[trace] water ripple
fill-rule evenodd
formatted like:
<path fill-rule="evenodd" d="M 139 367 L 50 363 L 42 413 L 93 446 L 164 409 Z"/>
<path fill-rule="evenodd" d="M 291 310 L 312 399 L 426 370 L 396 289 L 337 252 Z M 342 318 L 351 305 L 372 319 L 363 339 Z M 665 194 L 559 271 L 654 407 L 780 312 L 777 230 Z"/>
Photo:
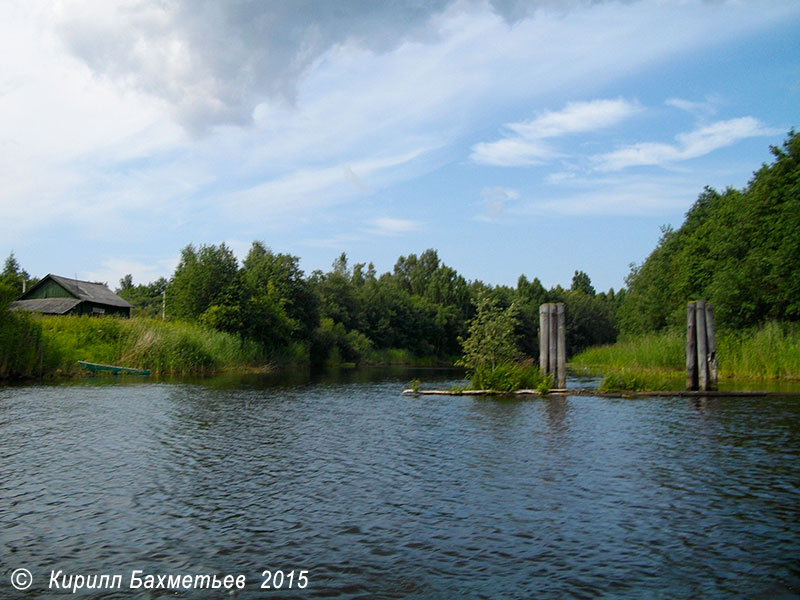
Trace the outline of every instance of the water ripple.
<path fill-rule="evenodd" d="M 308 569 L 310 584 L 306 590 L 283 590 L 278 597 L 327 598 L 727 598 L 800 596 L 800 406 L 791 399 L 617 399 L 584 397 L 505 401 L 471 397 L 433 398 L 402 397 L 400 380 L 288 386 L 172 384 L 56 386 L 0 388 L 0 565 L 24 565 L 36 574 L 38 597 L 57 597 L 41 583 L 52 568 L 74 573 L 128 572 L 245 574 L 249 584 L 234 597 L 263 597 L 260 574 L 263 569 Z M 102 597 L 137 598 L 136 592 L 122 590 Z M 202 592 L 169 592 L 170 597 L 205 597 Z M 15 598 L 3 579 L 0 598 Z M 166 593 L 146 592 L 137 597 L 160 597 Z"/>

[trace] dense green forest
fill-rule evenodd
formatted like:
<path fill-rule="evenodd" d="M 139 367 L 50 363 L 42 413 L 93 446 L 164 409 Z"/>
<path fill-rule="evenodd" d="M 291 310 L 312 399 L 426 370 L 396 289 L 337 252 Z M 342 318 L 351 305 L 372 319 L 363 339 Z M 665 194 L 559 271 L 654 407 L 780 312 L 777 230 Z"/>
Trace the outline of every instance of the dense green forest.
<path fill-rule="evenodd" d="M 656 248 L 643 264 L 633 269 L 627 279 L 627 291 L 619 313 L 619 325 L 623 334 L 655 332 L 684 324 L 686 301 L 704 298 L 713 304 L 718 325 L 724 329 L 738 329 L 758 325 L 768 321 L 797 322 L 800 318 L 800 136 L 792 130 L 781 147 L 771 147 L 774 162 L 762 166 L 743 190 L 728 188 L 723 193 L 707 187 L 688 212 L 682 226 L 676 230 L 666 227 Z"/>
<path fill-rule="evenodd" d="M 544 302 L 565 301 L 572 316 L 568 337 L 573 350 L 616 339 L 615 314 L 622 296 L 613 292 L 596 294 L 588 275 L 577 270 L 570 290 L 556 287 L 547 291 L 537 279 L 530 281 L 522 275 L 516 287 L 491 286 L 479 281 L 469 281 L 441 261 L 435 249 L 399 257 L 392 271 L 378 275 L 372 264 L 357 263 L 351 266 L 344 252 L 335 260 L 329 272 L 315 271 L 307 277 L 299 267 L 299 257 L 273 252 L 263 242 L 254 242 L 241 266 L 227 245 L 186 246 L 171 281 L 160 280 L 154 284 L 134 285 L 129 276 L 122 279 L 119 293 L 140 308 L 140 314 L 159 316 L 162 310 L 162 291 L 166 291 L 166 317 L 197 322 L 259 342 L 270 353 L 279 356 L 291 348 L 293 357 L 304 351 L 310 363 L 355 362 L 387 355 L 381 351 L 402 350 L 405 358 L 432 358 L 450 363 L 461 355 L 461 344 L 481 298 L 487 297 L 502 310 L 514 307 L 515 341 L 519 356 L 534 357 L 537 351 L 538 306 Z"/>
<path fill-rule="evenodd" d="M 334 260 L 330 270 L 304 274 L 297 256 L 273 252 L 265 243 L 256 240 L 241 264 L 227 245 L 187 245 L 171 278 L 138 285 L 126 274 L 116 291 L 134 305 L 134 316 L 158 318 L 186 322 L 224 332 L 261 348 L 264 360 L 284 360 L 314 364 L 414 361 L 422 358 L 450 363 L 462 357 L 465 347 L 478 355 L 487 353 L 468 344 L 480 321 L 475 320 L 481 306 L 480 324 L 491 318 L 502 322 L 506 361 L 522 362 L 538 354 L 538 308 L 544 302 L 565 302 L 567 317 L 567 345 L 570 355 L 592 346 L 614 342 L 620 332 L 626 336 L 656 332 L 683 325 L 686 301 L 702 297 L 714 304 L 719 328 L 736 330 L 772 321 L 797 322 L 800 317 L 800 138 L 793 130 L 780 148 L 772 148 L 773 162 L 762 166 L 744 189 L 703 190 L 678 230 L 666 227 L 656 248 L 642 264 L 634 267 L 627 278 L 627 289 L 597 294 L 587 273 L 575 270 L 570 287 L 545 289 L 539 280 L 521 275 L 515 287 L 467 280 L 453 268 L 443 263 L 434 249 L 399 257 L 391 271 L 379 275 L 372 263 L 351 264 L 344 253 Z M 11 253 L 0 276 L 0 366 L 3 373 L 15 372 L 8 366 L 24 354 L 27 341 L 40 339 L 35 319 L 7 312 L 6 305 L 22 291 L 22 281 L 32 281 Z"/>

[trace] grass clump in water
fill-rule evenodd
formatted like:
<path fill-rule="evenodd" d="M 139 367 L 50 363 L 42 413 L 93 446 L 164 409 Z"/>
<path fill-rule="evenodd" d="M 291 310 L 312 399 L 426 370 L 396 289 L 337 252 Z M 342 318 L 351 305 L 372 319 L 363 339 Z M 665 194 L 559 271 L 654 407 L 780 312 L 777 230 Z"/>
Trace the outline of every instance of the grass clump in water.
<path fill-rule="evenodd" d="M 500 392 L 510 392 L 522 389 L 539 389 L 543 386 L 550 388 L 552 382 L 550 377 L 542 374 L 536 365 L 509 363 L 498 365 L 493 369 L 487 366 L 479 366 L 472 372 L 470 389 L 477 390 L 488 390 Z"/>
<path fill-rule="evenodd" d="M 653 371 L 622 369 L 617 369 L 606 373 L 598 389 L 601 392 L 638 391 L 669 390 L 677 387 L 683 382 L 677 380 L 675 375 L 664 371 Z"/>

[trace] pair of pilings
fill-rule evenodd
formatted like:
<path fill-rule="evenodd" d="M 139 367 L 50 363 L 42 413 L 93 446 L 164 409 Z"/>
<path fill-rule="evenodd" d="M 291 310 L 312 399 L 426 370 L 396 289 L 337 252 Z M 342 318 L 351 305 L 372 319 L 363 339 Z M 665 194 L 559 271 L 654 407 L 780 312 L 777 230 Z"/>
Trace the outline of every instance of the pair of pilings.
<path fill-rule="evenodd" d="M 540 369 L 543 374 L 551 374 L 558 388 L 564 388 L 566 384 L 566 374 L 565 307 L 564 303 L 548 303 L 540 306 L 539 351 L 539 359 Z"/>
<path fill-rule="evenodd" d="M 718 381 L 715 332 L 712 306 L 701 300 L 688 303 L 687 310 L 686 367 L 686 389 L 703 391 L 716 390 Z"/>

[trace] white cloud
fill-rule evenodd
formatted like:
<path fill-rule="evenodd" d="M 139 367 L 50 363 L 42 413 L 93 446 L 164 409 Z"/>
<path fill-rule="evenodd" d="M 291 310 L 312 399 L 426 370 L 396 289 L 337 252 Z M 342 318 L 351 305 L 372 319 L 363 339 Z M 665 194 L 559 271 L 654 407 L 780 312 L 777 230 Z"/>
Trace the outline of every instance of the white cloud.
<path fill-rule="evenodd" d="M 754 117 L 742 117 L 713 123 L 688 133 L 683 133 L 676 136 L 676 144 L 645 142 L 635 144 L 607 153 L 595 156 L 592 159 L 597 169 L 603 171 L 614 171 L 633 166 L 654 165 L 662 166 L 671 163 L 699 157 L 747 138 L 778 134 L 778 131 L 766 127 Z"/>
<path fill-rule="evenodd" d="M 649 216 L 682 209 L 702 188 L 698 183 L 687 179 L 668 178 L 647 176 L 598 177 L 569 179 L 569 185 L 559 190 L 554 190 L 548 198 L 527 203 L 515 209 L 516 213 L 526 216 L 552 214 L 575 216 L 613 215 L 618 216 Z"/>
<path fill-rule="evenodd" d="M 484 187 L 481 192 L 481 195 L 485 209 L 484 214 L 478 216 L 477 219 L 483 221 L 494 222 L 500 219 L 506 210 L 508 204 L 513 201 L 519 199 L 520 195 L 517 190 L 500 186 L 494 187 Z"/>
<path fill-rule="evenodd" d="M 601 99 L 585 102 L 569 102 L 561 111 L 545 111 L 539 114 L 535 119 L 525 122 L 510 124 L 507 127 L 522 137 L 530 139 L 540 139 L 558 137 L 568 134 L 592 131 L 614 125 L 640 111 L 638 104 L 620 98 L 615 100 L 607 99 Z"/>
<path fill-rule="evenodd" d="M 170 278 L 179 262 L 179 256 L 176 255 L 167 259 L 146 262 L 119 257 L 105 259 L 101 263 L 101 268 L 97 270 L 87 271 L 81 274 L 81 278 L 90 281 L 106 282 L 112 290 L 119 286 L 119 282 L 126 274 L 132 274 L 134 285 L 144 284 L 155 281 L 161 277 Z"/>
<path fill-rule="evenodd" d="M 416 220 L 383 217 L 372 220 L 369 224 L 367 230 L 371 233 L 382 236 L 394 236 L 418 231 L 422 228 L 423 224 Z"/>
<path fill-rule="evenodd" d="M 476 144 L 472 147 L 470 158 L 475 163 L 494 166 L 504 166 L 508 167 L 529 166 L 543 164 L 558 157 L 558 153 L 548 146 L 540 142 L 516 137 L 502 139 L 495 142 L 484 142 Z"/>
<path fill-rule="evenodd" d="M 368 158 L 349 162 L 345 165 L 295 170 L 247 189 L 226 194 L 220 203 L 229 218 L 250 220 L 300 214 L 307 218 L 314 215 L 308 211 L 318 210 L 342 202 L 372 185 L 379 186 L 392 170 L 402 167 L 428 151 L 425 147 L 404 154 L 383 158 Z M 354 186 L 352 175 L 359 172 L 358 179 L 362 186 Z"/>
<path fill-rule="evenodd" d="M 691 101 L 679 98 L 670 98 L 665 101 L 666 106 L 671 106 L 678 109 L 700 117 L 705 117 L 713 115 L 717 113 L 717 108 L 718 100 L 709 98 L 702 102 Z"/>
<path fill-rule="evenodd" d="M 558 158 L 561 154 L 541 141 L 570 134 L 593 131 L 614 125 L 638 112 L 640 108 L 638 104 L 620 98 L 615 100 L 601 99 L 584 102 L 570 102 L 561 111 L 544 111 L 532 120 L 505 125 L 509 132 L 504 138 L 494 142 L 484 142 L 473 145 L 470 157 L 472 161 L 481 164 L 510 167 L 542 164 Z"/>

